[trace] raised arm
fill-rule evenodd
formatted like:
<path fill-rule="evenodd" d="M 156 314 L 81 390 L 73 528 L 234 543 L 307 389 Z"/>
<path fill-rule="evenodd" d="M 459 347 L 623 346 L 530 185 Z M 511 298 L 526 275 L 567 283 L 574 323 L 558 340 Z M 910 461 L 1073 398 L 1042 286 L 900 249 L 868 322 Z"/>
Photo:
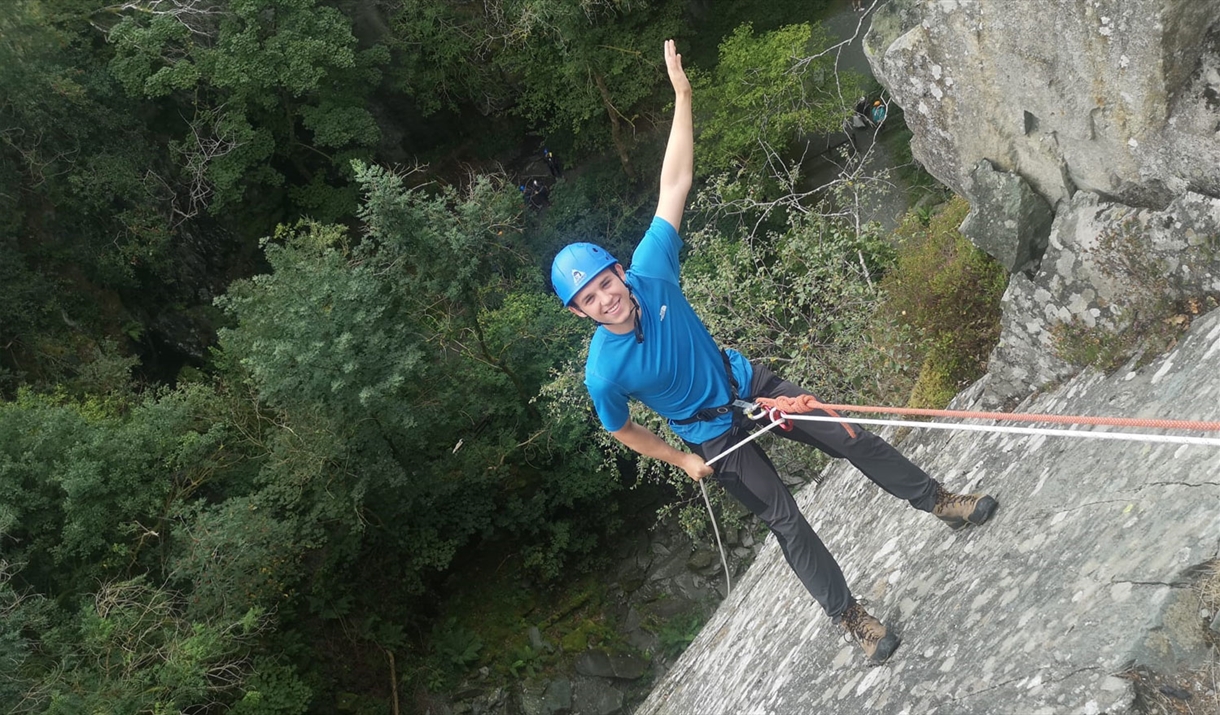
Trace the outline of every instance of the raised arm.
<path fill-rule="evenodd" d="M 659 198 L 656 214 L 667 221 L 676 229 L 680 230 L 687 196 L 693 181 L 693 125 L 691 105 L 691 87 L 682 66 L 681 55 L 677 54 L 675 42 L 668 39 L 663 46 L 668 74 L 675 93 L 674 116 L 661 171 Z"/>

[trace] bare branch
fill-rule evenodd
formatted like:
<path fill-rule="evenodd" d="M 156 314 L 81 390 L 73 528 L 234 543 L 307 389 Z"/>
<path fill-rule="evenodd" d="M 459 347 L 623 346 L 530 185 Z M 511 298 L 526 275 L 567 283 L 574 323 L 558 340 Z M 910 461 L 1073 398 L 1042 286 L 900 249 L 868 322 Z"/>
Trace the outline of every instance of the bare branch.
<path fill-rule="evenodd" d="M 197 109 L 196 114 L 189 122 L 191 132 L 184 142 L 176 147 L 186 174 L 187 191 L 185 197 L 176 191 L 171 209 L 174 216 L 174 227 L 204 211 L 207 207 L 216 187 L 209 177 L 209 170 L 213 163 L 243 146 L 244 142 L 238 141 L 233 135 L 233 131 L 223 123 L 225 104 L 209 109 Z"/>
<path fill-rule="evenodd" d="M 218 29 L 219 18 L 228 12 L 217 0 L 128 0 L 120 4 L 108 6 L 97 11 L 128 17 L 142 15 L 157 17 L 172 17 L 198 38 L 214 39 Z M 108 38 L 114 27 L 105 30 Z"/>

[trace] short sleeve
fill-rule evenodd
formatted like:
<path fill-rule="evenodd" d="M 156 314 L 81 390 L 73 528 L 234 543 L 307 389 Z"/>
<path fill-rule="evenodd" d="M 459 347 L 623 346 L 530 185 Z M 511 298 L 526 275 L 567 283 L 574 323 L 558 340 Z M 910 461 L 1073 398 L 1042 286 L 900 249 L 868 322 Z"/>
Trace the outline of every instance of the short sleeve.
<path fill-rule="evenodd" d="M 599 419 L 606 430 L 612 432 L 622 429 L 627 423 L 630 417 L 628 401 L 628 395 L 613 383 L 594 375 L 586 374 L 585 384 Z"/>
<path fill-rule="evenodd" d="M 664 280 L 679 285 L 679 252 L 682 242 L 676 229 L 667 221 L 659 216 L 654 216 L 651 225 L 634 252 L 630 269 L 634 273 Z"/>

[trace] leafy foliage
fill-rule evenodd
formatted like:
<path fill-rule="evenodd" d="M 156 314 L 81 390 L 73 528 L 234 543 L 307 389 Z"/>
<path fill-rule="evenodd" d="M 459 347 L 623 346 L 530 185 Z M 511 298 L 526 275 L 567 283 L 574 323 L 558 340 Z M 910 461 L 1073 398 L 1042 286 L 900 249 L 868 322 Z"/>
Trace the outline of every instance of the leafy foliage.
<path fill-rule="evenodd" d="M 116 52 L 109 69 L 130 95 L 173 100 L 193 98 L 194 111 L 172 148 L 192 187 L 190 212 L 206 198 L 206 208 L 215 213 L 239 200 L 257 184 L 278 185 L 285 178 L 271 162 L 276 152 L 294 156 L 298 169 L 305 169 L 306 158 L 296 153 L 303 144 L 296 134 L 298 122 L 312 132 L 314 149 L 359 149 L 376 145 L 381 131 L 363 105 L 366 94 L 381 80 L 376 67 L 389 59 L 383 47 L 357 51 L 348 18 L 336 9 L 308 0 L 230 0 L 220 11 L 206 12 L 189 4 L 178 5 L 179 12 L 129 13 L 108 32 Z M 332 158 L 331 170 L 344 170 L 343 155 Z"/>
<path fill-rule="evenodd" d="M 241 699 L 235 703 L 232 711 L 238 715 L 302 715 L 307 712 L 312 698 L 312 690 L 301 679 L 292 666 L 282 664 L 263 658 L 255 660 L 252 673 L 246 680 L 244 684 L 245 691 Z"/>
<path fill-rule="evenodd" d="M 450 665 L 460 668 L 465 668 L 478 660 L 479 653 L 483 646 L 482 640 L 475 634 L 459 625 L 456 618 L 451 617 L 443 624 L 438 624 L 433 628 L 432 644 L 436 654 Z"/>
<path fill-rule="evenodd" d="M 801 137 L 838 130 L 865 81 L 854 73 L 836 70 L 834 53 L 824 49 L 833 44 L 821 25 L 795 24 L 756 36 L 750 24 L 743 24 L 722 42 L 715 71 L 697 75 L 693 83 L 700 152 L 699 171 L 704 174 L 744 168 L 754 172 Z"/>
<path fill-rule="evenodd" d="M 738 238 L 713 232 L 697 232 L 690 234 L 691 255 L 683 269 L 684 289 L 712 333 L 749 356 L 767 360 L 789 380 L 808 386 L 830 401 L 868 385 L 872 366 L 854 356 L 855 349 L 868 332 L 873 311 L 883 297 L 875 283 L 893 266 L 894 251 L 873 226 L 858 235 L 850 225 L 812 215 L 795 219 L 787 231 L 753 238 Z"/>
<path fill-rule="evenodd" d="M 696 609 L 681 613 L 663 623 L 657 630 L 658 640 L 663 653 L 670 658 L 675 658 L 685 650 L 696 637 L 707 620 L 707 616 L 700 610 Z"/>
<path fill-rule="evenodd" d="M 887 297 L 879 319 L 887 321 L 908 339 L 893 344 L 908 346 L 904 363 L 921 366 L 909 402 L 911 406 L 941 408 L 967 384 L 983 374 L 988 357 L 999 336 L 999 302 L 1008 281 L 1003 269 L 956 230 L 970 208 L 962 198 L 954 198 L 924 225 L 917 214 L 911 214 L 899 231 L 900 244 L 897 268 L 884 278 L 882 285 Z"/>
<path fill-rule="evenodd" d="M 173 712 L 218 704 L 240 684 L 246 672 L 238 653 L 242 642 L 251 639 L 263 625 L 262 614 L 253 610 L 232 621 L 189 621 L 183 618 L 171 594 L 136 579 L 105 584 L 91 600 L 61 626 L 38 633 L 41 656 L 30 672 L 42 674 L 42 679 L 23 693 L 16 712 L 71 713 L 109 711 L 134 712 Z"/>

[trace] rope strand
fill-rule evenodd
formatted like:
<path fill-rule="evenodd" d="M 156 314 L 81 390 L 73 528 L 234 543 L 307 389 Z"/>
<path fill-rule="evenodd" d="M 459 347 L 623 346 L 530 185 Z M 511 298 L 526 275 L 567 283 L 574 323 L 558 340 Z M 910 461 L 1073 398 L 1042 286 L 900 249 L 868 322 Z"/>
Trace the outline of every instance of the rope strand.
<path fill-rule="evenodd" d="M 721 539 L 718 526 L 712 508 L 705 483 L 701 478 L 699 484 L 701 488 L 703 497 L 709 516 L 711 520 L 722 564 L 726 579 L 726 599 L 731 595 L 731 584 L 725 551 Z"/>
<path fill-rule="evenodd" d="M 861 412 L 907 416 L 923 416 L 968 419 L 986 419 L 1002 421 L 1035 422 L 1163 429 L 1175 429 L 1193 431 L 1220 431 L 1220 421 L 1206 421 L 1178 420 L 1152 418 L 1134 418 L 970 411 L 847 405 L 821 403 L 809 394 L 795 397 L 759 398 L 755 402 L 766 407 L 775 407 L 786 413 L 803 413 L 818 410 L 824 411 Z"/>
<path fill-rule="evenodd" d="M 853 424 L 891 426 L 905 426 L 915 428 L 1023 434 L 1030 435 L 1067 436 L 1088 439 L 1153 442 L 1215 446 L 1220 446 L 1220 438 L 1215 438 L 1116 432 L 1101 432 L 1044 428 L 1011 427 L 994 425 L 955 424 L 903 420 L 853 419 Z M 832 422 L 841 422 L 843 418 L 788 414 L 786 418 L 792 420 Z"/>
<path fill-rule="evenodd" d="M 700 478 L 699 482 L 707 511 L 711 520 L 726 580 L 726 598 L 731 595 L 731 579 L 724 548 L 721 539 L 718 526 L 712 509 L 704 481 Z M 709 466 L 758 437 L 783 423 L 783 419 L 775 420 L 755 433 L 742 440 L 732 447 L 705 463 Z"/>

